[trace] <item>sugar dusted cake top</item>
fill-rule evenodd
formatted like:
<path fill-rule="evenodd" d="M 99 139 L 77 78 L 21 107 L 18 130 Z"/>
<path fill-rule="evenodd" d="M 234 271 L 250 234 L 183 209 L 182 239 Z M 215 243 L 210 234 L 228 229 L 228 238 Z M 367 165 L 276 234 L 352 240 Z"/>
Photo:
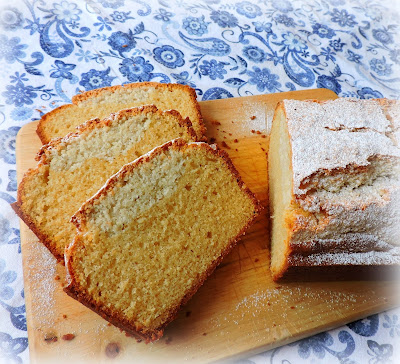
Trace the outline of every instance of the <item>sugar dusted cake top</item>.
<path fill-rule="evenodd" d="M 293 192 L 297 195 L 301 195 L 307 192 L 304 186 L 312 176 L 334 170 L 343 169 L 350 166 L 367 166 L 373 158 L 387 157 L 396 159 L 400 157 L 399 138 L 400 116 L 400 103 L 395 101 L 379 100 L 361 100 L 341 98 L 324 102 L 289 100 L 284 100 L 284 105 L 292 147 L 293 179 Z"/>

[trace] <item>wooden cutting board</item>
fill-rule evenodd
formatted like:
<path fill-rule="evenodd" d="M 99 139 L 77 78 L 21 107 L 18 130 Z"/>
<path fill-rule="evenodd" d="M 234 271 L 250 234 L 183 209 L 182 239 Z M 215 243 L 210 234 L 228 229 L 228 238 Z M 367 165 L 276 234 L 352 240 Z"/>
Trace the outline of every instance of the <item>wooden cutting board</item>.
<path fill-rule="evenodd" d="M 168 326 L 162 339 L 152 344 L 138 343 L 82 305 L 66 295 L 62 290 L 64 270 L 22 222 L 21 237 L 29 344 L 32 364 L 58 361 L 107 363 L 111 362 L 164 363 L 200 363 L 249 356 L 347 323 L 399 305 L 400 297 L 396 282 L 325 282 L 277 284 L 272 281 L 269 271 L 268 210 L 266 209 L 239 244 L 224 261 L 180 313 L 178 318 Z M 284 98 L 307 99 L 326 99 L 337 98 L 333 92 L 323 89 L 200 102 L 201 108 L 208 130 L 208 135 L 230 154 L 234 164 L 241 174 L 244 181 L 262 202 L 264 206 L 268 206 L 267 165 L 267 137 L 276 103 Z M 35 166 L 34 157 L 40 146 L 40 142 L 35 132 L 37 123 L 33 122 L 22 127 L 17 138 L 17 165 L 19 182 L 27 168 Z"/>

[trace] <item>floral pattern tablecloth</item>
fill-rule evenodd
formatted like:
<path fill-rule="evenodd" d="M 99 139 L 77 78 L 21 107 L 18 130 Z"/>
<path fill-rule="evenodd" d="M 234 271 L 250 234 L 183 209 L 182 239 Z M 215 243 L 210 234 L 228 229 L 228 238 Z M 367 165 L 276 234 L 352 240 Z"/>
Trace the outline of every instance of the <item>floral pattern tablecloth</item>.
<path fill-rule="evenodd" d="M 66 103 L 79 91 L 132 82 L 151 81 L 187 84 L 196 89 L 199 100 L 205 100 L 313 88 L 329 88 L 342 97 L 371 98 L 400 98 L 400 29 L 398 0 L 196 0 L 0 0 L 0 362 L 29 362 L 19 231 L 19 220 L 8 205 L 16 199 L 15 137 L 21 126 L 40 117 L 51 109 Z M 400 363 L 400 309 L 394 309 L 250 358 L 240 363 Z"/>

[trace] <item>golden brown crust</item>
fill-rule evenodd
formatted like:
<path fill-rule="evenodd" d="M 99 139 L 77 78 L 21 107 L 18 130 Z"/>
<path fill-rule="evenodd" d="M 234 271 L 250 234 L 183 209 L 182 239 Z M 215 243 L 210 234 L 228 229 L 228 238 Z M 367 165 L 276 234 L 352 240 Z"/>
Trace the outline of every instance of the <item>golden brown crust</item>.
<path fill-rule="evenodd" d="M 42 146 L 34 159 L 46 164 L 47 158 L 47 153 L 52 149 L 58 149 L 62 148 L 63 144 L 70 141 L 75 138 L 76 138 L 97 128 L 101 128 L 107 126 L 111 126 L 115 121 L 125 117 L 131 117 L 143 113 L 154 113 L 160 115 L 172 115 L 177 118 L 178 122 L 182 127 L 186 128 L 191 137 L 194 141 L 198 140 L 189 118 L 183 119 L 180 113 L 175 110 L 170 110 L 164 111 L 160 110 L 154 105 L 147 105 L 143 106 L 126 109 L 113 113 L 109 117 L 102 119 L 97 119 L 99 118 L 89 120 L 77 127 L 75 132 L 67 134 L 65 137 L 52 139 L 50 142 Z"/>
<path fill-rule="evenodd" d="M 67 270 L 67 284 L 64 290 L 70 295 L 89 308 L 101 315 L 105 319 L 136 337 L 143 339 L 148 343 L 157 340 L 161 337 L 166 326 L 175 319 L 176 315 L 183 305 L 185 305 L 203 284 L 209 275 L 210 276 L 223 259 L 233 248 L 263 208 L 261 204 L 250 190 L 245 185 L 236 169 L 232 163 L 227 153 L 219 149 L 215 145 L 215 149 L 207 144 L 203 143 L 187 143 L 181 139 L 176 139 L 162 145 L 131 163 L 126 165 L 116 174 L 110 178 L 100 191 L 89 200 L 83 204 L 79 211 L 72 217 L 71 221 L 77 226 L 78 230 L 82 232 L 82 227 L 86 222 L 85 216 L 89 214 L 94 205 L 100 201 L 102 196 L 104 196 L 115 187 L 118 182 L 122 180 L 136 168 L 142 164 L 147 162 L 171 148 L 181 149 L 198 147 L 203 148 L 215 155 L 223 159 L 242 191 L 252 200 L 254 207 L 254 212 L 252 217 L 237 235 L 229 242 L 224 250 L 220 255 L 199 278 L 197 282 L 184 296 L 181 301 L 177 306 L 172 308 L 167 319 L 161 326 L 154 330 L 139 328 L 124 318 L 120 317 L 109 310 L 96 304 L 90 297 L 80 290 L 79 286 L 74 277 L 72 264 L 73 260 L 73 251 L 77 248 L 80 232 L 65 252 L 65 263 Z"/>
<path fill-rule="evenodd" d="M 45 132 L 44 127 L 45 123 L 51 122 L 52 117 L 65 109 L 73 107 L 86 100 L 100 95 L 106 93 L 113 93 L 118 90 L 125 88 L 126 89 L 144 88 L 146 87 L 158 89 L 159 88 L 167 88 L 170 92 L 174 88 L 180 89 L 188 93 L 197 114 L 200 133 L 197 135 L 197 139 L 201 141 L 206 141 L 206 128 L 201 114 L 200 107 L 197 101 L 197 95 L 194 89 L 186 85 L 176 84 L 171 84 L 151 82 L 143 82 L 139 83 L 134 83 L 123 85 L 119 85 L 96 89 L 80 93 L 72 97 L 72 104 L 65 104 L 45 114 L 39 122 L 36 131 L 43 145 L 51 141 Z"/>

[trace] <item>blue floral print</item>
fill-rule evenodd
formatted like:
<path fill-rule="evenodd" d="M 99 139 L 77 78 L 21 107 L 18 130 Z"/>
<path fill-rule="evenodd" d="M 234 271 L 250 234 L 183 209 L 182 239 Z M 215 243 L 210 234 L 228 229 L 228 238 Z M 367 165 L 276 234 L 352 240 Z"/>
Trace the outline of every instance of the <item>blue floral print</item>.
<path fill-rule="evenodd" d="M 17 60 L 25 57 L 26 53 L 22 51 L 29 46 L 26 44 L 20 44 L 21 39 L 19 37 L 15 37 L 9 38 L 4 34 L 0 34 L 0 60 L 4 58 L 6 62 L 10 64 L 14 63 Z"/>
<path fill-rule="evenodd" d="M 221 62 L 218 62 L 214 59 L 210 61 L 205 60 L 203 61 L 203 65 L 200 66 L 200 73 L 203 75 L 211 77 L 209 78 L 213 80 L 214 80 L 218 78 L 222 79 L 225 77 L 222 75 L 227 74 L 227 71 L 224 69 L 225 63 Z"/>
<path fill-rule="evenodd" d="M 327 26 L 319 23 L 317 23 L 312 26 L 313 30 L 313 33 L 318 35 L 319 37 L 324 38 L 329 38 L 329 39 L 336 35 L 335 31 Z"/>
<path fill-rule="evenodd" d="M 275 9 L 285 13 L 291 12 L 293 9 L 293 7 L 291 3 L 287 0 L 272 0 L 271 4 Z"/>
<path fill-rule="evenodd" d="M 392 65 L 387 63 L 385 57 L 384 57 L 380 59 L 374 58 L 370 61 L 371 70 L 377 73 L 378 75 L 383 76 L 389 76 L 392 72 Z"/>
<path fill-rule="evenodd" d="M 372 358 L 369 361 L 369 363 L 374 364 L 383 364 L 391 362 L 391 358 L 393 354 L 393 346 L 390 344 L 383 344 L 381 345 L 376 342 L 372 340 L 368 340 L 367 343 L 369 348 L 368 353 Z"/>
<path fill-rule="evenodd" d="M 94 23 L 93 26 L 98 27 L 98 31 L 103 31 L 104 29 L 109 31 L 112 29 L 111 25 L 115 24 L 109 20 L 108 17 L 103 18 L 103 17 L 98 16 L 97 18 L 98 22 Z"/>
<path fill-rule="evenodd" d="M 281 85 L 278 81 L 279 77 L 278 75 L 272 74 L 270 70 L 266 68 L 261 69 L 255 66 L 254 66 L 252 71 L 247 71 L 247 74 L 250 76 L 249 83 L 257 86 L 257 90 L 260 92 L 264 92 L 265 88 L 266 89 L 271 92 L 275 91 L 281 87 Z"/>
<path fill-rule="evenodd" d="M 14 290 L 8 285 L 13 282 L 14 282 L 17 276 L 15 271 L 5 271 L 6 264 L 4 260 L 0 258 L 0 299 L 7 300 L 9 300 L 14 294 Z M 5 227 L 2 223 L 4 222 L 4 218 L 2 222 L 0 219 L 0 231 L 8 227 Z"/>
<path fill-rule="evenodd" d="M 383 28 L 384 29 L 374 29 L 372 30 L 372 34 L 375 39 L 383 44 L 390 44 L 394 42 L 393 37 L 393 36 L 387 29 Z"/>
<path fill-rule="evenodd" d="M 53 3 L 54 8 L 49 10 L 51 12 L 58 21 L 63 21 L 67 23 L 71 23 L 80 19 L 79 15 L 83 12 L 77 7 L 77 4 L 66 1 L 62 1 L 59 3 Z"/>
<path fill-rule="evenodd" d="M 342 52 L 343 50 L 343 46 L 347 45 L 346 44 L 346 43 L 341 42 L 340 38 L 338 39 L 336 39 L 330 40 L 329 45 L 337 52 Z"/>
<path fill-rule="evenodd" d="M 300 36 L 291 32 L 287 32 L 289 33 L 283 34 L 283 45 L 287 47 L 289 51 L 300 52 L 308 47 L 304 41 L 302 40 Z"/>
<path fill-rule="evenodd" d="M 206 33 L 208 32 L 207 27 L 208 24 L 205 22 L 205 18 L 204 15 L 201 17 L 188 17 L 183 20 L 183 27 L 188 33 L 192 35 L 201 36 Z"/>
<path fill-rule="evenodd" d="M 152 77 L 151 73 L 154 68 L 150 63 L 143 58 L 144 57 L 139 56 L 134 58 L 127 58 L 123 60 L 119 69 L 122 75 L 126 76 L 129 81 L 134 82 L 140 82 L 149 81 Z"/>
<path fill-rule="evenodd" d="M 0 130 L 0 159 L 2 159 L 7 163 L 11 164 L 15 164 L 16 161 L 15 156 L 15 144 L 16 136 L 20 128 L 15 126 L 8 128 L 8 130 Z"/>
<path fill-rule="evenodd" d="M 317 82 L 316 83 L 318 88 L 326 88 L 331 90 L 338 94 L 341 92 L 341 86 L 335 77 L 324 75 L 322 75 L 317 78 Z"/>
<path fill-rule="evenodd" d="M 253 22 L 252 24 L 254 25 L 256 33 L 257 32 L 262 32 L 264 31 L 268 33 L 272 32 L 272 23 L 268 22 Z"/>
<path fill-rule="evenodd" d="M 296 25 L 296 24 L 293 18 L 289 17 L 285 14 L 279 14 L 273 19 L 277 22 L 276 23 L 284 24 L 287 27 L 295 27 Z"/>
<path fill-rule="evenodd" d="M 52 67 L 52 72 L 50 73 L 50 77 L 55 78 L 59 78 L 72 79 L 73 75 L 70 71 L 74 70 L 76 66 L 75 64 L 67 64 L 62 61 L 58 60 L 57 59 Z"/>
<path fill-rule="evenodd" d="M 165 45 L 165 46 L 155 48 L 153 52 L 154 54 L 154 59 L 166 67 L 171 68 L 176 68 L 184 65 L 185 61 L 184 60 L 184 56 L 183 52 L 169 45 Z"/>
<path fill-rule="evenodd" d="M 32 108 L 24 107 L 16 107 L 11 113 L 11 118 L 16 121 L 22 121 L 28 119 L 32 116 L 33 112 Z"/>
<path fill-rule="evenodd" d="M 81 76 L 81 80 L 79 84 L 84 87 L 86 91 L 98 88 L 110 86 L 111 86 L 112 81 L 116 78 L 109 75 L 111 69 L 109 67 L 104 71 L 92 69 L 88 72 L 82 74 Z"/>
<path fill-rule="evenodd" d="M 109 37 L 108 43 L 111 47 L 113 49 L 117 51 L 121 54 L 125 53 L 123 52 L 128 52 L 135 48 L 136 44 L 137 43 L 132 31 L 131 30 L 127 33 L 125 33 L 121 31 L 115 32 Z"/>
<path fill-rule="evenodd" d="M 369 87 L 363 87 L 362 89 L 357 91 L 358 96 L 362 99 L 381 98 L 383 98 L 383 96 L 380 92 Z"/>
<path fill-rule="evenodd" d="M 0 25 L 3 29 L 4 30 L 9 31 L 13 31 L 18 29 L 22 27 L 24 20 L 22 13 L 16 8 L 14 7 L 7 6 L 0 10 Z"/>
<path fill-rule="evenodd" d="M 265 61 L 266 57 L 266 55 L 264 51 L 260 48 L 256 46 L 245 46 L 243 50 L 243 55 L 248 59 L 256 63 L 261 63 Z"/>
<path fill-rule="evenodd" d="M 352 27 L 358 23 L 354 20 L 356 15 L 350 14 L 345 10 L 343 9 L 341 10 L 337 10 L 339 9 L 335 8 L 332 13 L 332 17 L 331 20 L 336 23 L 342 27 Z"/>
<path fill-rule="evenodd" d="M 236 11 L 240 14 L 245 16 L 248 18 L 252 19 L 258 16 L 262 15 L 262 13 L 260 7 L 252 2 L 246 1 L 242 1 L 244 2 L 237 3 L 236 6 Z"/>
<path fill-rule="evenodd" d="M 396 64 L 400 64 L 400 49 L 394 49 L 389 52 L 389 54 L 390 60 L 394 62 Z"/>
<path fill-rule="evenodd" d="M 9 170 L 8 172 L 9 182 L 7 186 L 7 191 L 17 191 L 17 179 L 16 170 Z"/>
<path fill-rule="evenodd" d="M 124 23 L 128 20 L 130 19 L 134 19 L 134 18 L 130 16 L 131 12 L 131 11 L 126 12 L 122 11 L 118 11 L 116 10 L 110 15 L 113 21 L 116 22 Z"/>
<path fill-rule="evenodd" d="M 389 332 L 391 337 L 396 337 L 394 336 L 400 337 L 400 323 L 399 319 L 397 315 L 393 315 L 392 318 L 387 314 L 384 314 L 384 318 L 386 322 L 383 323 L 383 327 L 389 329 Z"/>
<path fill-rule="evenodd" d="M 158 12 L 154 13 L 157 14 L 153 17 L 157 20 L 159 20 L 165 22 L 169 22 L 171 18 L 172 16 L 173 18 L 174 13 L 168 11 L 162 8 L 160 8 Z"/>
<path fill-rule="evenodd" d="M 238 24 L 238 19 L 232 14 L 226 11 L 212 11 L 210 18 L 221 27 L 224 28 L 230 27 L 231 28 L 236 27 Z"/>
<path fill-rule="evenodd" d="M 125 1 L 123 0 L 98 0 L 101 5 L 106 8 L 110 8 L 115 9 L 119 8 L 123 6 Z"/>

